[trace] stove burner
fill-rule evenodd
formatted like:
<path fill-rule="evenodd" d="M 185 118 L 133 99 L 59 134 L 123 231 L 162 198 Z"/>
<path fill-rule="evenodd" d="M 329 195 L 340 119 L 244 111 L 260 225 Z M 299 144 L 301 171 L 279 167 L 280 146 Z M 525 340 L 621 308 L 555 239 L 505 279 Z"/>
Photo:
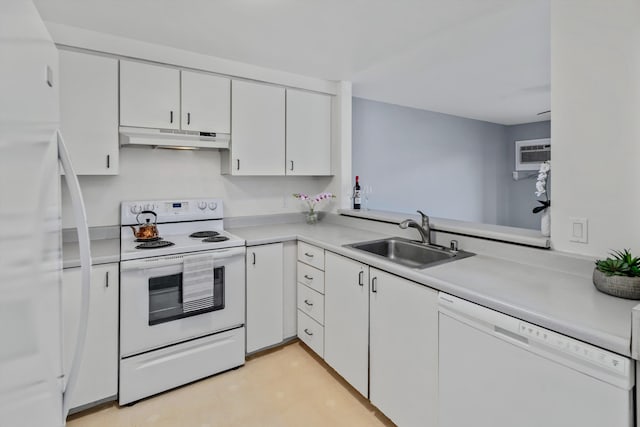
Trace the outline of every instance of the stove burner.
<path fill-rule="evenodd" d="M 219 233 L 215 231 L 199 231 L 191 234 L 189 237 L 194 238 L 207 238 L 217 236 L 219 235 Z"/>
<path fill-rule="evenodd" d="M 135 239 L 135 242 L 151 242 L 155 241 L 162 240 L 162 237 L 158 237 L 160 236 L 156 237 L 150 238 L 143 239 L 145 238 L 141 238 Z"/>
<path fill-rule="evenodd" d="M 137 249 L 152 249 L 173 246 L 174 244 L 173 242 L 162 240 L 154 240 L 156 241 L 145 242 L 140 244 L 135 247 Z"/>
<path fill-rule="evenodd" d="M 219 236 L 214 236 L 203 239 L 203 242 L 208 243 L 222 242 L 230 239 L 226 236 L 222 236 L 218 235 Z"/>

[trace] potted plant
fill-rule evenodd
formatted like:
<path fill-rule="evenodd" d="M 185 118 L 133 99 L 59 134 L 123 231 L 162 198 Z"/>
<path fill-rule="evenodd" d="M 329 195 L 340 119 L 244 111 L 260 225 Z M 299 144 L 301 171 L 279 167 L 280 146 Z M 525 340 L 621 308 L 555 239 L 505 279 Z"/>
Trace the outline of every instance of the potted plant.
<path fill-rule="evenodd" d="M 629 249 L 625 249 L 622 251 L 614 251 L 611 256 L 603 260 L 597 260 L 593 275 L 593 282 L 597 289 L 605 293 L 622 298 L 633 299 L 640 299 L 640 257 L 633 257 Z"/>
<path fill-rule="evenodd" d="M 336 197 L 331 193 L 327 192 L 323 192 L 318 194 L 314 196 L 309 196 L 305 194 L 301 193 L 297 193 L 293 194 L 293 197 L 306 202 L 309 210 L 306 215 L 306 222 L 309 224 L 313 224 L 317 223 L 318 219 L 318 215 L 316 209 L 315 211 L 316 206 L 325 200 L 331 199 Z"/>

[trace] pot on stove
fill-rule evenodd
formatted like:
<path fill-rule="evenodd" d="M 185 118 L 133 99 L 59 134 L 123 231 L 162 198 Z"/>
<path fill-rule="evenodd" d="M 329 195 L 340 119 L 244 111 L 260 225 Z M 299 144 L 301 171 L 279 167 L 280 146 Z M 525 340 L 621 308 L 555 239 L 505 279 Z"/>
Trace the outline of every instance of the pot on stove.
<path fill-rule="evenodd" d="M 157 215 L 154 211 L 146 210 L 141 212 L 136 216 L 136 220 L 138 223 L 138 229 L 134 226 L 130 226 L 135 237 L 136 238 L 142 240 L 150 240 L 159 238 L 159 233 L 157 227 Z M 141 222 L 140 217 L 142 214 L 147 215 L 153 215 L 153 223 L 151 223 L 151 217 L 147 216 L 144 223 Z"/>

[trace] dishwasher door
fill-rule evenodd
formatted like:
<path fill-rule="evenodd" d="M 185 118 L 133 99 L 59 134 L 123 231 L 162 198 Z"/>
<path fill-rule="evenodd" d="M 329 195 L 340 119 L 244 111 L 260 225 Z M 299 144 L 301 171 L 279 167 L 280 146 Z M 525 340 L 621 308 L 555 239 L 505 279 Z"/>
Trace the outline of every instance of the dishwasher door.
<path fill-rule="evenodd" d="M 516 427 L 631 427 L 633 422 L 633 405 L 634 365 L 627 358 L 451 296 L 441 293 L 439 299 L 439 427 Z"/>

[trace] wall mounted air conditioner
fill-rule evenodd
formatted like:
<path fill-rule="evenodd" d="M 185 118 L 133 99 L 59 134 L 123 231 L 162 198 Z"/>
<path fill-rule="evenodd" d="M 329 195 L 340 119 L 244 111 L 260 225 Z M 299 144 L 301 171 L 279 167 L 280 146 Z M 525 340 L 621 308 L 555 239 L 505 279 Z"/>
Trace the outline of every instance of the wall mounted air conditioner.
<path fill-rule="evenodd" d="M 513 173 L 513 179 L 518 180 L 530 178 L 537 176 L 537 172 L 542 162 L 547 161 L 551 159 L 551 142 L 549 137 L 542 139 L 515 141 L 515 170 Z"/>
<path fill-rule="evenodd" d="M 550 138 L 541 139 L 516 141 L 515 142 L 515 171 L 537 171 L 542 163 L 551 159 L 551 142 Z"/>

